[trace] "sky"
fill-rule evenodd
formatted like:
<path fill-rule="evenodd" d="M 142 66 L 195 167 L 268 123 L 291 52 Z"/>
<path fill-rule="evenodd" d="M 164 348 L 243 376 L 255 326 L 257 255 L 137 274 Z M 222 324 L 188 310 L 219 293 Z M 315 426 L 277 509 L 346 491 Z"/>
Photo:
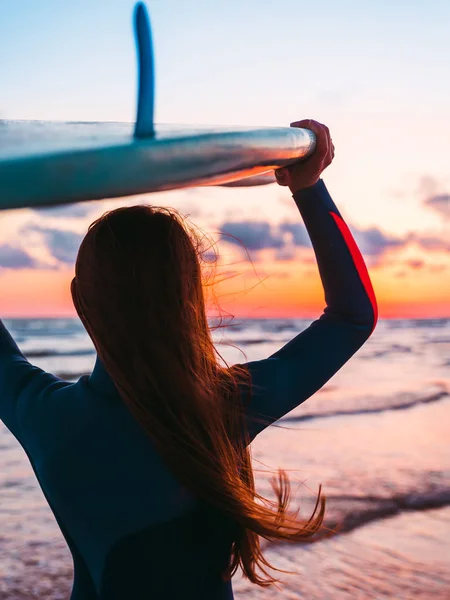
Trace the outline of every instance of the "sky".
<path fill-rule="evenodd" d="M 323 1 L 319 3 L 286 0 L 279 5 L 265 0 L 190 0 L 152 0 L 147 3 L 152 23 L 156 74 L 156 122 L 231 126 L 287 126 L 293 120 L 311 117 L 329 126 L 336 151 L 334 163 L 323 173 L 323 179 L 363 253 L 378 300 L 380 318 L 417 317 L 450 317 L 450 77 L 450 3 L 446 0 Z M 297 209 L 288 191 L 275 184 L 256 188 L 198 188 L 131 198 L 85 203 L 53 210 L 0 212 L 0 316 L 75 316 L 69 289 L 77 248 L 90 223 L 108 209 L 143 202 L 176 208 L 217 241 L 218 275 L 226 280 L 217 286 L 217 298 L 223 309 L 237 316 L 318 317 L 325 306 L 317 265 Z M 125 0 L 1 0 L 0 5 L 0 119 L 134 121 L 136 99 L 136 60 L 132 24 L 133 1 Z M 249 251 L 221 237 L 221 231 L 238 235 Z"/>

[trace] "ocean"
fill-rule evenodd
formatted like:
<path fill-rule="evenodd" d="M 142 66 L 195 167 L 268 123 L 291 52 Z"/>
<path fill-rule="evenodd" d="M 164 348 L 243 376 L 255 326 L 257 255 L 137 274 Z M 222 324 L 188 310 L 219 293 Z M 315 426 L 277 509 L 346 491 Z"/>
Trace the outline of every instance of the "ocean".
<path fill-rule="evenodd" d="M 292 509 L 301 506 L 300 515 L 308 519 L 320 484 L 327 497 L 326 525 L 340 530 L 337 536 L 310 544 L 264 544 L 266 558 L 278 568 L 297 572 L 290 575 L 278 574 L 282 581 L 278 588 L 259 589 L 237 573 L 232 582 L 236 598 L 264 599 L 281 598 L 288 600 L 450 599 L 450 319 L 380 320 L 374 334 L 357 353 L 316 395 L 258 436 L 251 446 L 258 490 L 270 497 L 269 470 L 285 467 L 293 483 Z M 67 599 L 72 585 L 72 563 L 70 554 L 20 445 L 0 422 L 0 596 L 1 600 Z M 3 321 L 29 361 L 71 382 L 92 371 L 95 359 L 95 349 L 78 319 L 7 319 Z M 220 352 L 229 364 L 266 358 L 309 325 L 310 319 L 240 319 L 213 335 Z"/>

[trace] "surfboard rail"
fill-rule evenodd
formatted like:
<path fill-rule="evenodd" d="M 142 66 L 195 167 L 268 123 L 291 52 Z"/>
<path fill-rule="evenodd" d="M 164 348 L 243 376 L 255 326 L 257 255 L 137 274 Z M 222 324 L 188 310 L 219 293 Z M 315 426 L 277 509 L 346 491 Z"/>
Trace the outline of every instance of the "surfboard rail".
<path fill-rule="evenodd" d="M 308 130 L 293 128 L 242 129 L 229 131 L 205 130 L 194 133 L 158 134 L 157 127 L 155 137 L 137 140 L 131 135 L 113 135 L 115 127 L 104 124 L 76 124 L 77 131 L 101 129 L 101 133 L 91 138 L 86 135 L 74 145 L 75 135 L 68 135 L 72 145 L 69 149 L 57 146 L 52 149 L 48 143 L 24 153 L 17 149 L 12 157 L 6 157 L 0 153 L 0 204 L 2 209 L 20 208 L 28 206 L 42 206 L 135 195 L 201 185 L 221 185 L 270 172 L 275 168 L 287 165 L 308 154 L 314 141 Z M 27 122 L 18 122 L 15 129 L 27 129 Z M 51 136 L 52 123 L 48 123 L 46 136 Z M 0 141 L 3 129 L 9 130 L 7 121 L 0 129 Z M 58 125 L 59 134 L 65 129 Z M 10 123 L 9 128 L 14 130 L 14 123 Z M 67 123 L 68 133 L 71 124 Z"/>

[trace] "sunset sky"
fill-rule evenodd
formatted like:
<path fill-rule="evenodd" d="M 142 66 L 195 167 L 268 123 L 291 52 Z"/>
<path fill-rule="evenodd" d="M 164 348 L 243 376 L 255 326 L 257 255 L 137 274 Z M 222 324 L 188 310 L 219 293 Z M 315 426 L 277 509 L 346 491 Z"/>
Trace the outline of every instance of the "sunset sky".
<path fill-rule="evenodd" d="M 450 86 L 449 1 L 443 0 L 324 1 L 317 3 L 286 0 L 277 6 L 267 0 L 190 0 L 154 0 L 147 2 L 152 22 L 156 61 L 156 123 L 280 126 L 301 118 L 314 118 L 329 126 L 336 149 L 336 160 L 323 174 L 324 181 L 366 259 L 382 317 L 450 317 Z M 220 306 L 238 316 L 319 316 L 325 305 L 315 258 L 299 213 L 288 191 L 275 185 L 256 188 L 198 188 L 131 198 L 88 203 L 56 209 L 0 212 L 0 317 L 75 315 L 69 289 L 77 248 L 90 223 L 108 209 L 140 202 L 174 207 L 218 241 L 224 231 L 240 238 L 247 247 L 251 260 L 239 246 L 221 239 L 218 243 L 219 261 L 217 275 L 228 279 L 216 288 Z M 55 0 L 13 0 L 0 3 L 0 119 L 133 121 L 136 95 L 136 61 L 131 19 L 134 2 L 127 0 L 82 0 L 62 2 Z"/>

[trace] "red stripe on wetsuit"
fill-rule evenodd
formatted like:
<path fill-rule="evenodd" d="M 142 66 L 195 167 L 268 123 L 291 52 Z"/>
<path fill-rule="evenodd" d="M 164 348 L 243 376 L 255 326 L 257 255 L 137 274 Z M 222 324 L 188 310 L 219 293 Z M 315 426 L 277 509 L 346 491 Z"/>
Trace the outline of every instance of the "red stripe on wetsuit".
<path fill-rule="evenodd" d="M 339 215 L 330 211 L 329 213 L 333 218 L 341 233 L 345 241 L 350 252 L 366 292 L 370 300 L 374 314 L 374 321 L 372 331 L 373 331 L 377 323 L 378 317 L 378 310 L 377 303 L 374 292 L 366 265 L 359 249 L 347 225 Z"/>

